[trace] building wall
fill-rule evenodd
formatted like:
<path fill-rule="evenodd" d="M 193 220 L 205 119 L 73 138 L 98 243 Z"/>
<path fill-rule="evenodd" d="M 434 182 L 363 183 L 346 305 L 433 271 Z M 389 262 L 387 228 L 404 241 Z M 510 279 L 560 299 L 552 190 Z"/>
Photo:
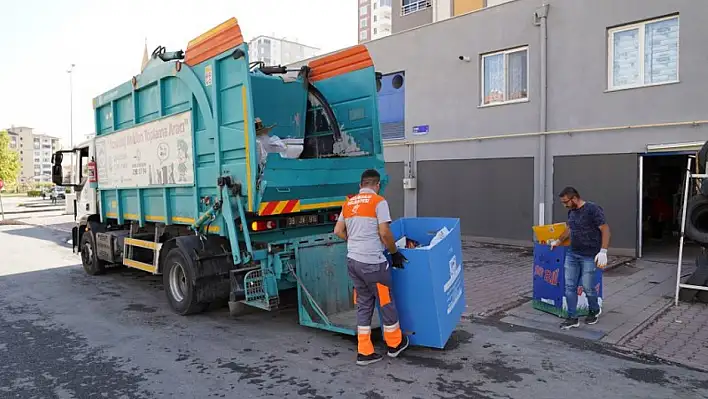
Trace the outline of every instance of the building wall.
<path fill-rule="evenodd" d="M 646 152 L 649 144 L 703 141 L 708 137 L 708 119 L 703 108 L 708 101 L 708 91 L 703 62 L 706 53 L 702 43 L 708 32 L 702 16 L 708 15 L 708 2 L 681 0 L 666 2 L 595 0 L 548 0 L 547 37 L 547 90 L 543 92 L 541 82 L 541 26 L 534 23 L 534 16 L 542 2 L 536 0 L 515 0 L 366 43 L 378 71 L 384 73 L 405 72 L 405 139 L 385 141 L 385 159 L 390 163 L 410 162 L 418 180 L 418 189 L 404 191 L 404 215 L 430 214 L 448 209 L 436 205 L 431 196 L 440 194 L 440 176 L 429 172 L 438 163 L 460 160 L 456 178 L 464 178 L 467 184 L 491 190 L 489 196 L 501 202 L 504 195 L 489 187 L 490 183 L 477 173 L 478 164 L 464 160 L 499 159 L 494 172 L 520 169 L 515 159 L 526 159 L 524 184 L 533 180 L 533 197 L 518 196 L 516 204 L 468 201 L 469 209 L 454 211 L 463 216 L 462 226 L 475 226 L 474 217 L 505 221 L 510 208 L 532 209 L 533 218 L 522 223 L 538 223 L 543 208 L 543 223 L 563 220 L 565 215 L 556 198 L 558 185 L 574 184 L 590 199 L 600 202 L 606 210 L 613 230 L 612 248 L 631 250 L 636 242 L 637 155 Z M 679 12 L 679 81 L 675 83 L 621 90 L 608 90 L 608 29 L 625 24 Z M 528 46 L 527 97 L 513 103 L 483 105 L 482 55 L 520 47 Z M 494 231 L 499 240 L 529 239 L 518 236 L 515 229 Z M 394 32 L 405 30 L 396 20 L 400 15 L 400 1 L 393 2 Z M 429 126 L 427 134 L 413 135 L 413 126 Z M 517 187 L 521 178 L 498 182 Z M 546 126 L 541 117 L 544 96 L 546 100 Z M 540 159 L 542 135 L 545 139 L 545 159 Z M 473 236 L 480 233 L 473 228 L 464 230 Z M 417 13 L 422 18 L 428 10 Z"/>
<path fill-rule="evenodd" d="M 401 0 L 393 0 L 392 7 L 392 33 L 394 34 L 424 25 L 429 24 L 433 21 L 433 10 L 432 6 L 406 15 L 401 15 L 402 8 L 402 4 Z"/>
<path fill-rule="evenodd" d="M 637 242 L 638 196 L 638 154 L 611 154 L 609 155 L 592 155 L 560 156 L 554 157 L 554 170 L 553 189 L 556 196 L 565 186 L 574 186 L 583 198 L 596 203 L 602 207 L 611 229 L 611 246 L 632 255 Z M 567 211 L 559 201 L 554 201 L 554 222 L 563 222 L 567 220 Z M 589 171 L 593 173 L 579 173 L 579 171 Z"/>
<path fill-rule="evenodd" d="M 460 15 L 481 9 L 481 8 L 485 7 L 485 0 L 453 0 L 453 15 L 457 16 Z"/>
<path fill-rule="evenodd" d="M 33 147 L 32 156 L 33 168 L 32 172 L 35 181 L 40 181 L 47 182 L 51 181 L 52 166 L 51 159 L 53 153 L 61 148 L 59 139 L 48 135 L 40 134 L 33 134 Z"/>
<path fill-rule="evenodd" d="M 511 1 L 517 1 L 515 0 L 486 0 L 486 6 L 489 7 L 502 4 L 507 3 Z"/>
<path fill-rule="evenodd" d="M 393 221 L 404 216 L 404 192 L 402 182 L 404 175 L 404 164 L 401 162 L 387 162 L 385 165 L 385 169 L 389 179 L 389 183 L 383 193 L 388 203 Z"/>
<path fill-rule="evenodd" d="M 34 167 L 32 150 L 33 136 L 33 129 L 26 127 L 14 127 L 6 130 L 16 137 L 16 145 L 14 149 L 19 155 L 21 168 L 19 176 L 20 181 L 32 181 Z"/>
<path fill-rule="evenodd" d="M 358 20 L 357 24 L 358 30 L 358 39 L 359 43 L 366 42 L 372 39 L 372 32 L 371 28 L 372 22 L 372 0 L 358 0 L 359 5 L 358 12 Z M 366 21 L 364 26 L 362 26 L 362 21 Z"/>
<path fill-rule="evenodd" d="M 370 39 L 374 40 L 391 35 L 392 20 L 391 17 L 392 12 L 391 0 L 373 0 L 371 3 L 372 12 L 370 18 Z"/>
<path fill-rule="evenodd" d="M 532 239 L 533 209 L 533 158 L 497 158 L 492 159 L 438 160 L 422 161 L 418 163 L 419 196 L 418 201 L 418 216 L 427 217 L 454 217 L 461 218 L 461 231 L 463 235 L 485 238 L 502 237 L 513 240 L 528 240 Z"/>

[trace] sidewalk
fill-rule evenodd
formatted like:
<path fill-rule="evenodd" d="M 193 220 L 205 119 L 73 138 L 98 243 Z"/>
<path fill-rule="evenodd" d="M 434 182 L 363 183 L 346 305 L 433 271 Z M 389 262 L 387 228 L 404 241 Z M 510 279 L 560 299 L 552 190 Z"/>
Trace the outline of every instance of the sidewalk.
<path fill-rule="evenodd" d="M 531 299 L 532 290 L 533 252 L 531 248 L 514 247 L 479 243 L 463 239 L 464 274 L 467 306 L 466 316 L 481 317 L 490 317 L 523 304 Z M 608 260 L 608 270 L 632 259 L 627 257 L 610 256 Z"/>
<path fill-rule="evenodd" d="M 708 371 L 708 304 L 698 303 L 681 303 L 677 306 L 671 305 L 657 318 L 645 328 L 622 342 L 620 344 L 630 349 L 636 350 L 672 361 Z"/>
<path fill-rule="evenodd" d="M 616 345 L 626 337 L 643 327 L 648 320 L 652 320 L 669 306 L 675 286 L 675 265 L 637 260 L 603 273 L 603 310 L 599 323 L 589 326 L 582 323 L 580 327 L 566 331 L 560 330 L 559 325 L 562 320 L 556 316 L 534 309 L 530 301 L 508 312 L 501 318 L 502 322 L 529 327 Z M 687 263 L 687 272 L 691 270 Z"/>

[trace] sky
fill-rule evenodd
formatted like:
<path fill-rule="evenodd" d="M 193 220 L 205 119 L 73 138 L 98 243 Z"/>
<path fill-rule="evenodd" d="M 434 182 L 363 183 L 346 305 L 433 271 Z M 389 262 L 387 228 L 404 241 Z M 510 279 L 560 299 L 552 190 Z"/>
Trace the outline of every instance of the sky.
<path fill-rule="evenodd" d="M 94 130 L 92 99 L 139 74 L 146 40 L 149 54 L 159 45 L 165 46 L 167 51 L 186 50 L 187 42 L 232 17 L 237 18 L 246 41 L 260 35 L 268 35 L 296 41 L 319 48 L 324 53 L 356 44 L 358 0 L 126 0 L 119 1 L 89 0 L 0 0 L 0 130 L 15 126 L 26 126 L 63 139 L 64 145 L 68 147 L 71 128 L 71 98 L 73 92 L 73 141 L 76 145 Z M 71 76 L 67 73 L 71 64 L 75 64 Z"/>

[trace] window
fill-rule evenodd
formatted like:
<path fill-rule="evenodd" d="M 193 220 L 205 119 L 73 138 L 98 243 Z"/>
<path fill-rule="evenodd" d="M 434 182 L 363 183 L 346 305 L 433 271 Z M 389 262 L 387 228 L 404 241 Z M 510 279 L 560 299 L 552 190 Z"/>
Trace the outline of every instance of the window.
<path fill-rule="evenodd" d="M 367 40 L 368 36 L 368 32 L 366 31 L 360 31 L 359 38 L 361 40 Z"/>
<path fill-rule="evenodd" d="M 432 6 L 430 0 L 402 0 L 401 7 L 401 16 L 407 15 L 412 13 L 426 9 Z"/>
<path fill-rule="evenodd" d="M 522 47 L 503 51 L 485 55 L 482 56 L 482 64 L 481 68 L 482 76 L 482 105 L 524 101 L 528 100 L 528 47 Z"/>
<path fill-rule="evenodd" d="M 361 19 L 359 24 L 360 28 L 364 28 L 368 27 L 368 20 L 365 18 Z"/>
<path fill-rule="evenodd" d="M 390 0 L 380 0 L 379 2 L 382 7 L 391 7 L 392 5 L 392 1 Z"/>
<path fill-rule="evenodd" d="M 377 22 L 378 20 L 377 16 L 375 14 L 373 17 L 373 22 Z"/>
<path fill-rule="evenodd" d="M 373 28 L 373 34 L 376 35 L 378 31 L 377 28 Z"/>
<path fill-rule="evenodd" d="M 376 10 L 378 6 L 378 5 L 375 1 L 373 4 L 373 9 Z"/>
<path fill-rule="evenodd" d="M 608 30 L 608 89 L 619 89 L 677 82 L 679 69 L 679 16 L 673 16 L 615 28 Z"/>
<path fill-rule="evenodd" d="M 360 6 L 359 12 L 360 16 L 363 16 L 368 14 L 368 7 L 366 6 L 362 6 L 361 8 Z"/>

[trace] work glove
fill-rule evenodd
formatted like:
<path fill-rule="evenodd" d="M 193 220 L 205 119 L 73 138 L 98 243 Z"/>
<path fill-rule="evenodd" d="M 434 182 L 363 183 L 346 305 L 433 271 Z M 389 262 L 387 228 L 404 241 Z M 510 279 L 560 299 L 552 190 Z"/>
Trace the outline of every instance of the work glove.
<path fill-rule="evenodd" d="M 597 265 L 600 269 L 604 269 L 607 265 L 608 260 L 607 257 L 607 250 L 605 249 L 601 249 L 599 253 L 595 256 L 594 260 Z"/>
<path fill-rule="evenodd" d="M 396 252 L 392 254 L 391 253 L 392 262 L 392 266 L 393 268 L 404 269 L 404 262 L 408 261 L 406 257 L 399 251 Z"/>
<path fill-rule="evenodd" d="M 556 247 L 560 245 L 560 240 L 556 239 L 552 239 L 547 242 L 551 249 L 552 250 Z"/>

